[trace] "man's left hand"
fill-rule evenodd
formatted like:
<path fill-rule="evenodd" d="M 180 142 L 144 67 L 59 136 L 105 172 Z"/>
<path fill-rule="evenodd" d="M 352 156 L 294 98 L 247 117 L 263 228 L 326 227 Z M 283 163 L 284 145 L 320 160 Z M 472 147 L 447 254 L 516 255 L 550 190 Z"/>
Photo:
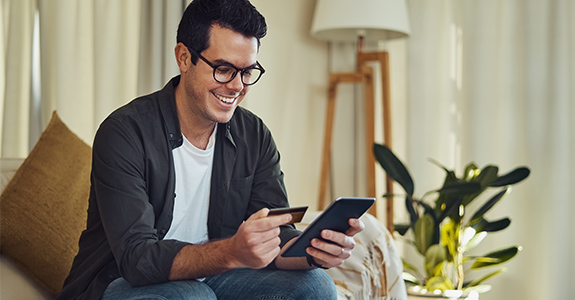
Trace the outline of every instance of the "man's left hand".
<path fill-rule="evenodd" d="M 321 237 L 325 240 L 317 239 L 312 239 L 311 246 L 306 249 L 307 253 L 312 256 L 316 263 L 324 267 L 329 268 L 341 265 L 343 262 L 351 256 L 351 250 L 353 250 L 355 246 L 354 236 L 364 229 L 364 224 L 358 219 L 350 219 L 349 223 L 351 227 L 344 233 L 328 230 L 323 230 L 321 233 Z"/>

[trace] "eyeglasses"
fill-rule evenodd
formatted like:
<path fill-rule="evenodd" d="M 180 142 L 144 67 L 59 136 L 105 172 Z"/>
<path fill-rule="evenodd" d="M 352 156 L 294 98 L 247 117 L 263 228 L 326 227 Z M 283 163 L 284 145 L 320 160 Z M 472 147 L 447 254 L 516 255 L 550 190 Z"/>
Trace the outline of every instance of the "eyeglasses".
<path fill-rule="evenodd" d="M 236 76 L 239 72 L 241 75 L 241 80 L 244 85 L 253 85 L 260 79 L 262 75 L 265 71 L 259 62 L 256 61 L 256 65 L 241 69 L 237 67 L 230 63 L 226 63 L 214 65 L 209 61 L 201 55 L 192 49 L 188 47 L 189 51 L 198 57 L 213 69 L 213 76 L 214 80 L 220 83 L 224 84 L 232 81 Z"/>

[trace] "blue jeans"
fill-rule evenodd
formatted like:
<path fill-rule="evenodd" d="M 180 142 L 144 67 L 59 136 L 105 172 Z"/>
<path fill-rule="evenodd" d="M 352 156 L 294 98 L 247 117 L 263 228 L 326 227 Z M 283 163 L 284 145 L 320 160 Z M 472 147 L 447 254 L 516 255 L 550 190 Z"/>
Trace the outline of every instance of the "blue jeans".
<path fill-rule="evenodd" d="M 222 274 L 206 278 L 203 282 L 192 280 L 175 281 L 139 287 L 133 287 L 122 278 L 118 278 L 110 284 L 102 296 L 101 300 L 114 300 L 118 299 L 127 300 L 160 299 L 199 299 L 203 300 L 216 299 L 229 299 L 237 300 L 250 299 L 254 300 L 275 299 L 279 300 L 328 299 L 338 299 L 333 280 L 323 271 L 318 269 L 306 271 L 292 271 L 242 268 L 229 271 Z"/>

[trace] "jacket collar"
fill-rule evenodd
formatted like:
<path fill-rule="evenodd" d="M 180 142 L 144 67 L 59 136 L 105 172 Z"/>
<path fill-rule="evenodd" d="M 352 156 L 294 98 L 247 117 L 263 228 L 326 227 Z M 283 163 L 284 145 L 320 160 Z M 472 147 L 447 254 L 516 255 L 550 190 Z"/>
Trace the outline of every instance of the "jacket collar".
<path fill-rule="evenodd" d="M 159 104 L 162 116 L 166 127 L 167 133 L 166 133 L 172 149 L 179 147 L 183 144 L 183 137 L 181 132 L 175 99 L 175 90 L 180 81 L 180 75 L 179 75 L 172 78 L 159 92 Z M 222 123 L 218 124 L 218 132 L 225 132 L 225 136 L 235 147 L 235 143 L 231 133 L 231 125 L 229 121 L 228 123 Z"/>
<path fill-rule="evenodd" d="M 180 127 L 175 100 L 175 89 L 181 80 L 179 75 L 172 78 L 159 92 L 159 104 L 161 112 L 164 122 L 168 139 L 172 149 L 179 147 L 183 144 L 183 139 Z"/>

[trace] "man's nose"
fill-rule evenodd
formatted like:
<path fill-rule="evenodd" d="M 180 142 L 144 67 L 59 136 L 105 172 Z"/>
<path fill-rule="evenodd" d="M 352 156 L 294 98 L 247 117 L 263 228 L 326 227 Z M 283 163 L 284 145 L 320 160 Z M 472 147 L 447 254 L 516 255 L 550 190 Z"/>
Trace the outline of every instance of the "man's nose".
<path fill-rule="evenodd" d="M 242 75 L 239 71 L 238 73 L 231 81 L 226 84 L 227 87 L 232 90 L 237 92 L 241 92 L 244 88 L 244 85 L 241 79 Z"/>

